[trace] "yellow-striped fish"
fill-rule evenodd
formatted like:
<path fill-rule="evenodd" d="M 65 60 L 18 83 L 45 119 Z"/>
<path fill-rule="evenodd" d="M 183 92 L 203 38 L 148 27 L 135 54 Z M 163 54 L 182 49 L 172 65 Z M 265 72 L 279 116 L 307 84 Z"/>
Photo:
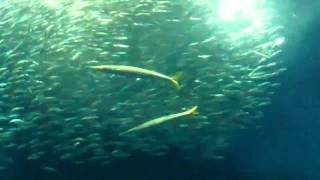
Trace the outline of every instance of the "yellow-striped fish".
<path fill-rule="evenodd" d="M 195 106 L 190 109 L 186 111 L 178 113 L 165 116 L 160 117 L 146 122 L 132 128 L 128 130 L 121 133 L 119 134 L 122 135 L 123 135 L 131 132 L 140 130 L 154 126 L 165 122 L 168 121 L 179 118 L 180 117 L 189 116 L 187 115 L 197 114 L 197 110 L 198 106 Z"/>
<path fill-rule="evenodd" d="M 130 74 L 143 76 L 159 78 L 161 79 L 168 80 L 179 90 L 180 89 L 180 85 L 178 82 L 179 77 L 180 79 L 181 73 L 177 73 L 176 75 L 172 77 L 159 73 L 155 71 L 145 69 L 137 67 L 121 65 L 99 65 L 97 66 L 90 66 L 90 68 L 106 72 L 114 73 L 119 74 Z"/>

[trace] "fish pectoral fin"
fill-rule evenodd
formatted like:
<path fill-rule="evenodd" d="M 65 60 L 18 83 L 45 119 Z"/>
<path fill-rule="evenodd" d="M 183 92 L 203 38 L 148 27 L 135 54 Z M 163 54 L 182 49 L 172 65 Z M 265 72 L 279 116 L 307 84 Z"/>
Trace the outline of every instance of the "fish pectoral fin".
<path fill-rule="evenodd" d="M 172 82 L 179 91 L 181 87 L 180 86 L 179 82 L 178 82 L 181 78 L 183 74 L 182 72 L 179 72 L 175 73 L 172 77 L 171 75 L 171 80 Z"/>

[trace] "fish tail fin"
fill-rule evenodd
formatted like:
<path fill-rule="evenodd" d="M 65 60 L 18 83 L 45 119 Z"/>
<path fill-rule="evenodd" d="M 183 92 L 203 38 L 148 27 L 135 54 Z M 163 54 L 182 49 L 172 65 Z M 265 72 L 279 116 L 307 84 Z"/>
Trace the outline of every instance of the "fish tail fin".
<path fill-rule="evenodd" d="M 176 73 L 172 76 L 170 80 L 171 80 L 171 81 L 177 89 L 178 90 L 182 89 L 181 88 L 181 87 L 178 81 L 181 79 L 183 73 L 182 72 L 178 72 Z"/>
<path fill-rule="evenodd" d="M 180 84 L 178 83 L 179 82 L 173 79 L 171 79 L 171 81 L 174 85 L 177 90 L 180 90 L 181 88 Z"/>
<path fill-rule="evenodd" d="M 198 106 L 195 106 L 190 109 L 190 113 L 191 115 L 195 115 L 199 114 L 198 110 Z"/>

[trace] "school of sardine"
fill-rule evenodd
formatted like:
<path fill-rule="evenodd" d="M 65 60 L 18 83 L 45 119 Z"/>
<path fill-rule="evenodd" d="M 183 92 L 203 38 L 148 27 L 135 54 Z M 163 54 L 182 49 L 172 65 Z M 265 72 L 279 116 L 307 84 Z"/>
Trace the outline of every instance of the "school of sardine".
<path fill-rule="evenodd" d="M 230 139 L 240 134 L 247 126 L 263 116 L 263 108 L 271 103 L 273 94 L 280 84 L 276 78 L 282 72 L 286 70 L 277 56 L 281 51 L 281 44 L 285 39 L 280 35 L 282 27 L 273 23 L 272 11 L 268 10 L 259 28 L 252 29 L 250 22 L 243 25 L 233 23 L 224 24 L 215 13 L 205 1 L 178 0 L 174 1 L 149 0 L 3 0 L 0 4 L 0 150 L 9 156 L 13 152 L 24 152 L 28 161 L 42 160 L 41 170 L 56 172 L 54 164 L 60 161 L 81 165 L 91 163 L 109 165 L 113 159 L 130 157 L 135 151 L 158 156 L 164 156 L 172 145 L 191 153 L 185 158 L 221 158 L 219 151 L 227 147 Z M 190 113 L 190 107 L 198 108 L 199 114 Z M 181 73 L 179 79 L 173 78 L 176 73 Z M 235 30 L 232 25 L 241 28 Z M 210 4 L 218 4 L 217 0 Z"/>

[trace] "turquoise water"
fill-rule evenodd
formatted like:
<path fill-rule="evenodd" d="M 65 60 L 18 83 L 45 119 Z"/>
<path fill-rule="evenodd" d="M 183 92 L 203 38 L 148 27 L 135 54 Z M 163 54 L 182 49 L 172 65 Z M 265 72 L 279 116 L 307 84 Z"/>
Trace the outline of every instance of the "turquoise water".
<path fill-rule="evenodd" d="M 284 60 L 282 52 L 291 34 L 286 28 L 288 16 L 281 5 L 272 2 L 247 0 L 241 3 L 234 1 L 135 1 L 103 1 L 99 0 L 87 1 L 49 1 L 12 0 L 3 2 L 0 6 L 0 92 L 0 145 L 3 162 L 1 166 L 2 173 L 12 172 L 18 167 L 34 178 L 81 178 L 84 172 L 98 170 L 100 178 L 105 179 L 112 173 L 122 174 L 121 168 L 138 176 L 152 177 L 149 172 L 134 173 L 131 167 L 143 161 L 147 164 L 160 163 L 152 169 L 160 169 L 174 157 L 171 172 L 176 172 L 176 164 L 194 162 L 189 167 L 186 163 L 184 168 L 195 172 L 195 179 L 198 171 L 192 167 L 201 162 L 213 161 L 215 166 L 220 166 L 228 160 L 228 153 L 240 137 L 263 128 L 261 121 L 267 117 L 272 103 L 282 85 L 281 78 L 288 65 Z M 197 113 L 191 111 L 191 107 L 197 107 Z M 142 164 L 141 168 L 149 169 L 148 165 Z M 98 70 L 99 65 L 105 69 Z M 100 172 L 105 169 L 106 173 Z"/>

